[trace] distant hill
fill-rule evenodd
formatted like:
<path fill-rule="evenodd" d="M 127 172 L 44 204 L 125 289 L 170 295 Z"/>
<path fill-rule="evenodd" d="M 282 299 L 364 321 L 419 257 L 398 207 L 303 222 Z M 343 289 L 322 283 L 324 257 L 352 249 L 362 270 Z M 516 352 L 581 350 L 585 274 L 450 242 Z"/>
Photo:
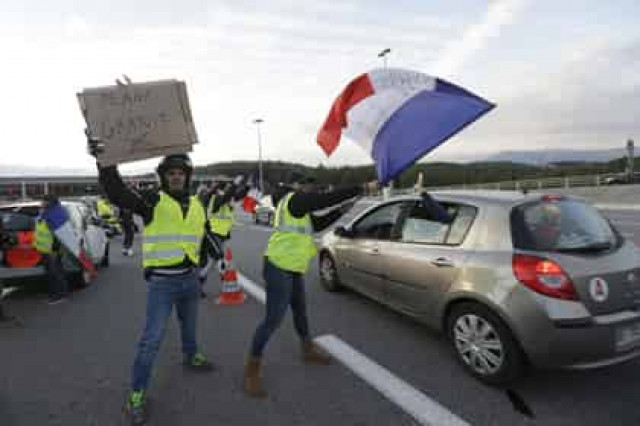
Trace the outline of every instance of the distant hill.
<path fill-rule="evenodd" d="M 606 162 L 626 156 L 626 151 L 623 147 L 614 149 L 596 150 L 547 150 L 525 151 L 505 151 L 485 157 L 480 161 L 495 162 L 500 162 L 511 161 L 509 162 L 537 165 L 544 165 L 554 163 L 579 162 L 587 162 L 591 163 L 602 162 Z"/>

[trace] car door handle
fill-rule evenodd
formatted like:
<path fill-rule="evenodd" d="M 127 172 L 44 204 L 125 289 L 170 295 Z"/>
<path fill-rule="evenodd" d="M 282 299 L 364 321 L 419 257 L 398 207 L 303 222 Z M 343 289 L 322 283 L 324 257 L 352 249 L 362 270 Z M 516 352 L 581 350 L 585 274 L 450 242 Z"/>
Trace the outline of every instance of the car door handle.
<path fill-rule="evenodd" d="M 451 259 L 444 257 L 439 257 L 437 258 L 432 260 L 431 263 L 436 266 L 439 267 L 453 267 L 454 265 L 453 261 Z"/>
<path fill-rule="evenodd" d="M 380 253 L 380 252 L 379 248 L 375 247 L 370 249 L 365 250 L 366 253 L 372 255 L 379 255 Z"/>

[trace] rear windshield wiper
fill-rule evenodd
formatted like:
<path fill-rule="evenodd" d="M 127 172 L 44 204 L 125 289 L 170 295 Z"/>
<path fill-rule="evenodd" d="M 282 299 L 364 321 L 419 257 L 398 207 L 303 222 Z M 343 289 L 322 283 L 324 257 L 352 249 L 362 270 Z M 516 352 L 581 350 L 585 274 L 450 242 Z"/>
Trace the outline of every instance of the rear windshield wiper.
<path fill-rule="evenodd" d="M 556 249 L 557 252 L 566 253 L 583 253 L 605 251 L 611 249 L 613 243 L 609 242 L 598 242 L 582 246 L 574 247 L 560 248 Z"/>

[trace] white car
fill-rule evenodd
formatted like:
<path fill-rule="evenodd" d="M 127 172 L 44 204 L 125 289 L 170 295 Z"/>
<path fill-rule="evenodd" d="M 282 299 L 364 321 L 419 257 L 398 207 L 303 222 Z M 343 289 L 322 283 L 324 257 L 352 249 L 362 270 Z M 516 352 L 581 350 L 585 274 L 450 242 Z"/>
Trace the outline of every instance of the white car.
<path fill-rule="evenodd" d="M 256 224 L 262 224 L 266 225 L 271 226 L 273 225 L 273 221 L 275 214 L 275 209 L 272 204 L 271 196 L 266 196 L 261 199 L 259 204 L 256 208 L 254 214 L 254 220 Z"/>

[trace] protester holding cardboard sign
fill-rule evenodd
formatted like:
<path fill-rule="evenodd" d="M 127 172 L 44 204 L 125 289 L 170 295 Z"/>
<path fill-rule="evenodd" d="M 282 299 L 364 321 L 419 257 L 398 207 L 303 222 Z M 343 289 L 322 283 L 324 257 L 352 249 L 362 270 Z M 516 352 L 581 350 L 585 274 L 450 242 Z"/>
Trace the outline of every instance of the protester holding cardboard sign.
<path fill-rule="evenodd" d="M 196 324 L 199 289 L 197 273 L 203 237 L 210 232 L 205 207 L 200 198 L 189 194 L 190 182 L 193 166 L 186 152 L 195 141 L 195 130 L 183 114 L 184 122 L 160 119 L 158 127 L 150 126 L 141 133 L 134 117 L 157 117 L 169 110 L 158 107 L 163 103 L 149 102 L 159 87 L 146 85 L 154 88 L 140 95 L 136 87 L 127 87 L 133 94 L 126 93 L 90 96 L 84 91 L 81 102 L 89 127 L 87 131 L 89 153 L 97 159 L 100 184 L 113 204 L 140 216 L 144 222 L 143 267 L 147 288 L 146 321 L 132 369 L 131 390 L 127 398 L 126 409 L 133 425 L 145 425 L 147 418 L 146 392 L 154 362 L 172 311 L 175 306 L 180 324 L 184 367 L 199 372 L 211 371 L 214 367 L 199 350 L 196 339 Z M 159 152 L 170 154 L 163 158 L 156 170 L 161 183 L 159 191 L 150 191 L 140 194 L 127 186 L 118 172 L 116 163 L 157 156 Z M 108 126 L 118 114 L 122 116 L 115 129 Z M 97 128 L 104 141 L 91 132 Z M 162 105 L 168 108 L 173 105 L 172 101 Z M 182 107 L 187 93 L 183 92 Z M 164 118 L 177 116 L 168 113 Z M 134 118 L 126 122 L 124 117 Z"/>

